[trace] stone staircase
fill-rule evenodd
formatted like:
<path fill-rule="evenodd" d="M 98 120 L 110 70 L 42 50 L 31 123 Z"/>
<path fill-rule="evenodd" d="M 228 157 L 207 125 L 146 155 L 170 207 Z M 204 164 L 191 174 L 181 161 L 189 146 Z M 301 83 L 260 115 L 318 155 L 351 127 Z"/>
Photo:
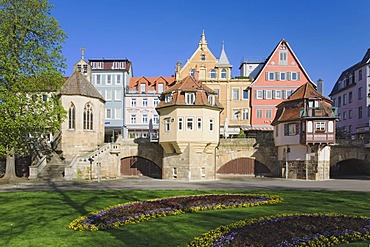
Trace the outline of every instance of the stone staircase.
<path fill-rule="evenodd" d="M 52 154 L 50 159 L 47 163 L 47 164 L 38 175 L 37 177 L 38 179 L 49 180 L 53 180 L 64 179 L 64 171 L 66 166 L 62 160 L 60 159 L 58 155 L 54 153 L 55 154 Z"/>

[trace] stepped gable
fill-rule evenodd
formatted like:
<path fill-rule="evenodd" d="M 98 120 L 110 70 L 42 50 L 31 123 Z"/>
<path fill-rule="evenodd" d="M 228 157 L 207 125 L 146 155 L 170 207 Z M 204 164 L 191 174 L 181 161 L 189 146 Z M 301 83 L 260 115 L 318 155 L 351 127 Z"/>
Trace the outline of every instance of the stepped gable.
<path fill-rule="evenodd" d="M 292 121 L 301 119 L 304 117 L 302 113 L 305 106 L 305 101 L 309 99 L 319 99 L 319 108 L 325 112 L 320 117 L 332 117 L 332 109 L 331 100 L 330 100 L 319 93 L 311 82 L 307 82 L 301 86 L 288 97 L 288 99 L 277 105 L 278 110 L 277 110 L 275 118 L 271 124 L 272 126 L 276 125 L 280 122 Z"/>
<path fill-rule="evenodd" d="M 105 102 L 104 98 L 103 97 L 96 89 L 82 74 L 75 70 L 73 73 L 67 80 L 62 87 L 60 91 L 61 95 L 77 95 L 89 97 L 93 98 L 97 98 L 103 102 Z"/>
<path fill-rule="evenodd" d="M 223 109 L 223 108 L 218 99 L 218 97 L 215 97 L 215 104 L 211 105 L 208 100 L 208 95 L 216 95 L 218 94 L 200 81 L 197 81 L 194 77 L 188 76 L 170 88 L 165 91 L 161 96 L 161 101 L 158 106 L 158 108 L 169 106 L 180 105 L 187 105 L 185 99 L 185 92 L 193 92 L 196 94 L 195 101 L 193 105 L 198 106 L 208 106 Z M 164 100 L 164 95 L 169 95 L 167 94 L 172 94 L 172 100 L 166 104 Z"/>

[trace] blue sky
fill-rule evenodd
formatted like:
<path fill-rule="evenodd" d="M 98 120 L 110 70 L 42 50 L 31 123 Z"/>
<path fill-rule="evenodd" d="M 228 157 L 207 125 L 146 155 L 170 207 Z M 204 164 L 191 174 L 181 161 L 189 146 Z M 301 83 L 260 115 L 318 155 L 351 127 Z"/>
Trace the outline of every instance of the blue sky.
<path fill-rule="evenodd" d="M 85 58 L 126 58 L 132 61 L 134 76 L 169 76 L 174 74 L 176 62 L 180 61 L 183 66 L 197 48 L 203 29 L 210 49 L 217 58 L 220 54 L 223 40 L 226 53 L 233 67 L 232 76 L 238 76 L 240 63 L 244 58 L 266 58 L 282 38 L 286 39 L 311 78 L 315 82 L 321 77 L 325 82 L 325 96 L 329 94 L 334 84 L 342 71 L 360 61 L 370 46 L 370 0 L 287 0 L 283 1 L 273 0 L 234 0 L 225 1 L 203 0 L 137 0 L 133 1 L 125 0 L 49 0 L 54 6 L 52 13 L 68 36 L 63 51 L 68 67 L 65 71 L 66 75 L 71 75 L 73 64 L 81 58 L 80 47 L 86 47 Z"/>

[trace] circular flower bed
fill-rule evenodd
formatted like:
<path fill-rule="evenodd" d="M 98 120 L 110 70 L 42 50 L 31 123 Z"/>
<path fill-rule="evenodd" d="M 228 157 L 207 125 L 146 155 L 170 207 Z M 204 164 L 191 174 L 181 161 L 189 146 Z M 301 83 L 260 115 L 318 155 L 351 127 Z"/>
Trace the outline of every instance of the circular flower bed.
<path fill-rule="evenodd" d="M 230 247 L 235 246 L 265 246 L 263 247 L 274 246 L 282 247 L 285 246 L 327 246 L 363 240 L 370 240 L 370 217 L 349 216 L 330 214 L 297 214 L 295 215 L 282 215 L 239 221 L 230 225 L 219 227 L 204 234 L 200 237 L 195 238 L 188 246 L 226 246 Z"/>
<path fill-rule="evenodd" d="M 134 202 L 116 205 L 100 211 L 83 216 L 71 222 L 66 228 L 79 231 L 86 230 L 93 231 L 120 227 L 129 224 L 135 223 L 153 218 L 180 214 L 190 212 L 241 207 L 249 207 L 267 204 L 274 204 L 282 201 L 282 199 L 276 196 L 258 195 L 236 194 L 213 194 L 209 195 L 200 195 L 173 197 L 169 198 L 151 200 L 139 202 Z"/>

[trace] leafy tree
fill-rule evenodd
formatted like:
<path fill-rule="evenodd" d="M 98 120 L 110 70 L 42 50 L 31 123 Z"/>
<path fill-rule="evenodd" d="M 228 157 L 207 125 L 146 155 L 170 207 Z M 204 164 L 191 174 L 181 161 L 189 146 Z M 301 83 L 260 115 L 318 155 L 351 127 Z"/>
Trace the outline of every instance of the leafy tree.
<path fill-rule="evenodd" d="M 33 141 L 38 140 L 47 132 L 52 132 L 59 128 L 65 115 L 64 110 L 55 92 L 59 89 L 64 80 L 62 70 L 65 66 L 65 60 L 61 51 L 66 35 L 61 29 L 56 19 L 50 15 L 52 7 L 47 0 L 0 0 L 0 157 L 6 157 L 6 170 L 4 178 L 9 179 L 15 178 L 15 154 L 29 154 Z"/>

